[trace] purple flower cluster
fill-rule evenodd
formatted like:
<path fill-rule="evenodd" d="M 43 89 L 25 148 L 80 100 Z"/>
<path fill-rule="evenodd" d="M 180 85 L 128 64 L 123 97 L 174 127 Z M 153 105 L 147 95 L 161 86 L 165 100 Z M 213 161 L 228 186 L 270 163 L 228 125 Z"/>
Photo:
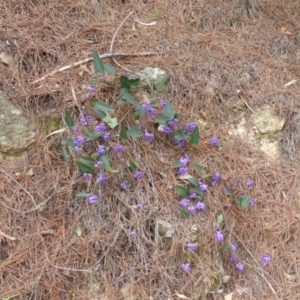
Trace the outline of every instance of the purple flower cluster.
<path fill-rule="evenodd" d="M 187 245 L 186 243 L 186 248 L 187 250 L 192 252 L 196 250 L 198 246 L 198 244 L 196 243 L 188 243 Z"/>
<path fill-rule="evenodd" d="M 94 194 L 88 194 L 86 197 L 87 200 L 92 204 L 96 204 L 98 201 L 99 200 L 99 196 Z"/>
<path fill-rule="evenodd" d="M 213 146 L 218 146 L 220 142 L 218 138 L 214 136 L 213 135 L 210 139 L 210 145 Z"/>
<path fill-rule="evenodd" d="M 142 110 L 145 112 L 146 116 L 151 118 L 155 116 L 156 114 L 156 109 L 151 106 L 151 104 L 142 104 Z"/>
<path fill-rule="evenodd" d="M 80 120 L 80 121 L 83 126 L 87 126 L 91 125 L 93 121 L 93 117 L 89 115 L 87 116 L 86 116 L 82 114 L 81 113 Z"/>
<path fill-rule="evenodd" d="M 183 263 L 181 266 L 181 267 L 183 271 L 188 273 L 189 272 L 191 271 L 191 267 L 189 263 Z"/>
<path fill-rule="evenodd" d="M 147 129 L 145 129 L 144 134 L 144 139 L 149 142 L 153 141 L 154 139 L 154 135 L 150 133 L 149 133 Z"/>
<path fill-rule="evenodd" d="M 224 237 L 223 233 L 219 230 L 216 230 L 215 233 L 215 237 L 218 243 L 219 242 L 223 242 L 224 238 Z"/>
<path fill-rule="evenodd" d="M 221 174 L 218 172 L 217 171 L 213 177 L 213 181 L 212 185 L 215 186 L 217 186 L 221 178 Z"/>
<path fill-rule="evenodd" d="M 139 179 L 141 179 L 143 177 L 143 173 L 141 171 L 137 170 L 134 174 L 134 178 Z"/>
<path fill-rule="evenodd" d="M 265 266 L 271 262 L 271 256 L 268 254 L 262 254 L 260 258 L 261 263 L 262 261 L 263 266 Z"/>
<path fill-rule="evenodd" d="M 128 181 L 127 180 L 123 182 L 120 184 L 121 191 L 126 191 L 128 188 Z"/>
<path fill-rule="evenodd" d="M 121 154 L 125 152 L 125 147 L 122 145 L 116 145 L 114 148 L 114 152 L 117 154 Z"/>
<path fill-rule="evenodd" d="M 194 132 L 192 131 L 196 128 L 196 124 L 194 123 L 189 123 L 185 126 L 185 131 L 188 133 Z"/>

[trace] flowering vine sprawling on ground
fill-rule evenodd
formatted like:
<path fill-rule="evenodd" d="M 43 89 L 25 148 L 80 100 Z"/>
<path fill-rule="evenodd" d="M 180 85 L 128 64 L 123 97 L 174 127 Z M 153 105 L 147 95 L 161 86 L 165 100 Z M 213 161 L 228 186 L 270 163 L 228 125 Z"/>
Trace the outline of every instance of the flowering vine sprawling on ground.
<path fill-rule="evenodd" d="M 70 162 L 70 151 L 75 159 L 75 163 L 82 173 L 82 177 L 87 186 L 87 190 L 75 194 L 79 197 L 84 197 L 92 206 L 102 200 L 103 192 L 114 178 L 114 174 L 120 172 L 111 166 L 111 158 L 124 162 L 124 159 L 130 156 L 129 146 L 124 144 L 128 138 L 141 138 L 146 143 L 151 143 L 156 140 L 157 133 L 169 142 L 178 147 L 184 147 L 189 144 L 194 145 L 199 145 L 199 129 L 195 122 L 181 123 L 179 114 L 175 113 L 170 102 L 162 99 L 158 102 L 152 101 L 145 103 L 137 103 L 131 94 L 131 90 L 139 85 L 140 79 L 131 79 L 126 75 L 121 76 L 119 80 L 121 90 L 118 105 L 126 105 L 132 108 L 135 123 L 131 124 L 127 121 L 120 124 L 118 120 L 113 114 L 115 108 L 104 102 L 95 99 L 98 83 L 103 86 L 109 86 L 106 75 L 114 75 L 117 71 L 112 67 L 104 64 L 96 51 L 93 51 L 94 66 L 98 77 L 93 80 L 92 84 L 88 86 L 85 98 L 86 104 L 80 111 L 78 124 L 77 125 L 68 110 L 65 114 L 65 119 L 72 135 L 70 139 L 64 139 L 65 143 L 62 149 L 63 156 L 66 161 Z M 189 155 L 185 152 L 174 164 L 180 178 L 188 181 L 188 186 L 177 185 L 176 189 L 181 197 L 179 201 L 179 212 L 184 219 L 197 214 L 205 217 L 210 204 L 205 199 L 212 189 L 217 189 L 222 184 L 222 174 L 218 171 L 211 176 L 206 176 L 203 172 L 203 167 L 197 164 L 191 163 Z M 142 166 L 138 166 L 130 159 L 126 164 L 127 172 L 117 185 L 122 193 L 130 193 L 130 187 L 144 180 L 145 172 Z M 220 247 L 225 244 L 227 238 L 221 225 L 224 217 L 221 213 L 217 218 L 217 226 L 212 229 L 212 235 Z M 238 246 L 235 242 L 225 246 L 229 252 L 229 261 L 235 264 L 236 270 L 244 271 L 245 264 L 238 260 L 237 250 Z M 245 193 L 235 201 L 243 210 L 257 204 L 257 198 L 252 198 Z M 185 250 L 195 253 L 199 247 L 196 240 L 185 244 Z M 260 261 L 264 267 L 271 262 L 271 255 L 262 253 Z M 210 146 L 215 147 L 222 146 L 221 141 L 216 136 L 212 136 L 209 141 Z M 191 263 L 186 262 L 181 264 L 181 269 L 185 272 L 192 272 Z M 250 178 L 243 185 L 251 189 L 254 185 L 254 180 Z M 229 188 L 224 186 L 223 190 L 226 196 L 233 196 L 233 191 Z M 141 201 L 134 206 L 139 211 L 147 210 Z M 129 235 L 133 237 L 137 235 L 136 231 L 132 228 L 128 230 Z M 164 77 L 158 85 L 163 85 L 169 77 Z M 232 186 L 237 189 L 240 185 L 236 180 Z M 195 177 L 188 174 L 196 171 L 199 176 Z M 158 132 L 152 125 L 154 121 L 158 126 Z M 228 203 L 227 208 L 231 207 L 233 203 Z M 95 113 L 87 112 L 88 108 Z"/>

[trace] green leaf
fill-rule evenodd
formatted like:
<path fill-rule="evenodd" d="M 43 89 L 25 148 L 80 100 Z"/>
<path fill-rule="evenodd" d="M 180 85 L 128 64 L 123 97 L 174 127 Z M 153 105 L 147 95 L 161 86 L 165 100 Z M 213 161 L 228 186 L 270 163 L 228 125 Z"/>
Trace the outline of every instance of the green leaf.
<path fill-rule="evenodd" d="M 174 137 L 176 140 L 180 140 L 184 139 L 184 135 L 182 130 L 176 130 L 174 133 Z"/>
<path fill-rule="evenodd" d="M 107 115 L 107 113 L 103 111 L 96 108 L 94 108 L 95 111 L 98 116 L 102 119 L 104 119 Z"/>
<path fill-rule="evenodd" d="M 179 194 L 183 197 L 189 197 L 190 193 L 189 189 L 185 188 L 187 187 L 180 186 L 176 186 L 176 189 Z"/>
<path fill-rule="evenodd" d="M 91 139 L 95 139 L 100 137 L 103 133 L 104 132 L 94 131 L 92 133 Z"/>
<path fill-rule="evenodd" d="M 78 237 L 80 237 L 82 233 L 82 230 L 80 226 L 76 226 L 75 230 Z"/>
<path fill-rule="evenodd" d="M 92 156 L 90 156 L 95 162 L 97 158 L 98 158 L 99 154 L 96 152 L 90 155 Z"/>
<path fill-rule="evenodd" d="M 138 79 L 129 79 L 129 78 L 125 76 L 121 76 L 119 80 L 120 80 L 121 87 L 126 89 L 129 90 L 134 87 L 138 86 L 140 82 L 140 79 L 136 78 Z"/>
<path fill-rule="evenodd" d="M 163 115 L 167 117 L 170 120 L 174 118 L 175 114 L 175 112 L 174 111 L 171 103 L 167 101 L 165 107 L 163 111 Z"/>
<path fill-rule="evenodd" d="M 93 167 L 95 163 L 96 160 L 93 157 L 89 156 L 84 156 L 86 157 L 81 157 L 79 158 L 79 162 L 80 162 L 87 165 L 88 166 Z"/>
<path fill-rule="evenodd" d="M 168 118 L 167 118 L 163 116 L 159 116 L 154 120 L 157 120 L 155 121 L 159 123 L 159 124 L 164 126 L 167 125 L 168 121 Z"/>
<path fill-rule="evenodd" d="M 202 174 L 203 172 L 203 167 L 197 164 L 192 164 L 192 166 L 198 173 Z"/>
<path fill-rule="evenodd" d="M 228 282 L 230 280 L 231 276 L 232 275 L 225 275 L 224 277 L 223 275 L 222 282 L 224 283 Z"/>
<path fill-rule="evenodd" d="M 110 112 L 114 111 L 114 108 L 110 105 L 98 100 L 95 104 L 94 107 L 95 108 L 105 112 Z"/>
<path fill-rule="evenodd" d="M 233 191 L 230 189 L 225 187 L 224 190 L 225 195 L 230 196 L 234 195 L 233 194 Z"/>
<path fill-rule="evenodd" d="M 199 129 L 197 125 L 191 134 L 190 137 L 190 144 L 195 145 L 199 145 Z"/>
<path fill-rule="evenodd" d="M 70 159 L 70 155 L 68 153 L 67 149 L 64 147 L 62 147 L 62 153 L 64 160 L 68 162 Z"/>
<path fill-rule="evenodd" d="M 88 137 L 93 138 L 93 133 L 91 129 L 87 126 L 84 126 L 83 128 Z"/>
<path fill-rule="evenodd" d="M 127 103 L 125 100 L 121 99 L 120 99 L 116 102 L 120 105 L 123 105 Z"/>
<path fill-rule="evenodd" d="M 198 179 L 192 176 L 187 179 L 190 183 L 191 183 L 196 187 L 200 186 L 199 185 L 199 183 Z"/>
<path fill-rule="evenodd" d="M 84 164 L 78 161 L 75 161 L 75 163 L 79 168 L 82 172 L 92 174 L 93 172 L 93 168 L 91 168 L 91 167 Z"/>
<path fill-rule="evenodd" d="M 189 215 L 187 211 L 183 209 L 181 209 L 179 210 L 181 217 L 185 219 L 189 217 Z"/>
<path fill-rule="evenodd" d="M 75 124 L 70 112 L 66 110 L 65 113 L 65 120 L 68 127 L 69 128 L 71 128 L 75 126 Z"/>
<path fill-rule="evenodd" d="M 160 91 L 165 83 L 166 83 L 170 76 L 168 75 L 170 74 L 165 74 L 162 78 L 156 85 L 156 89 L 159 91 Z"/>
<path fill-rule="evenodd" d="M 109 165 L 110 165 L 110 163 L 109 159 L 108 154 L 105 154 L 101 156 L 101 161 L 102 159 L 103 163 L 105 163 Z"/>
<path fill-rule="evenodd" d="M 122 89 L 122 99 L 126 100 L 129 103 L 135 106 L 138 106 L 138 104 L 134 99 L 131 94 L 130 95 L 126 89 Z"/>
<path fill-rule="evenodd" d="M 103 118 L 103 120 L 104 122 L 109 125 L 109 127 L 113 129 L 114 128 L 118 125 L 118 121 L 116 117 L 112 118 L 111 117 L 107 112 L 107 114 L 105 118 Z"/>
<path fill-rule="evenodd" d="M 133 162 L 131 161 L 129 161 L 129 169 L 130 167 L 131 171 L 134 171 L 138 169 L 137 165 Z"/>
<path fill-rule="evenodd" d="M 125 125 L 123 124 L 121 128 L 120 137 L 122 141 L 125 141 L 127 138 L 127 129 Z"/>
<path fill-rule="evenodd" d="M 175 162 L 173 166 L 175 168 L 180 168 L 183 164 L 178 160 L 176 161 Z"/>
<path fill-rule="evenodd" d="M 249 196 L 245 195 L 236 200 L 237 203 L 240 204 L 240 205 L 243 210 L 248 207 L 251 200 L 251 198 Z"/>
<path fill-rule="evenodd" d="M 104 74 L 105 70 L 104 64 L 103 63 L 97 51 L 95 50 L 92 51 L 92 52 L 94 67 L 96 73 L 99 74 Z"/>
<path fill-rule="evenodd" d="M 72 139 L 63 138 L 63 139 L 67 144 L 73 148 L 75 148 L 77 146 Z"/>
<path fill-rule="evenodd" d="M 140 137 L 144 136 L 144 134 L 138 127 L 134 126 L 127 130 L 127 136 L 136 137 Z"/>
<path fill-rule="evenodd" d="M 108 164 L 103 162 L 103 168 L 107 171 L 111 173 L 118 173 L 118 170 L 113 169 L 110 165 L 111 164 Z"/>
<path fill-rule="evenodd" d="M 222 214 L 220 214 L 217 218 L 217 223 L 220 224 L 223 222 L 224 218 Z"/>
<path fill-rule="evenodd" d="M 105 72 L 110 75 L 115 75 L 116 73 L 116 69 L 112 66 L 105 64 L 104 63 Z"/>

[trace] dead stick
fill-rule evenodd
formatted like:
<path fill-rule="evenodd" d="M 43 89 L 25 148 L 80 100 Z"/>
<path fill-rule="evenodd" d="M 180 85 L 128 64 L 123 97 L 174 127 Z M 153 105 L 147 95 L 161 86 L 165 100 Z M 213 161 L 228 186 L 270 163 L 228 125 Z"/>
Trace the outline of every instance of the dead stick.
<path fill-rule="evenodd" d="M 37 83 L 57 73 L 61 72 L 83 64 L 93 60 L 92 56 L 88 58 L 69 65 L 64 66 L 51 72 L 40 78 L 30 83 L 33 84 Z M 106 58 L 120 57 L 137 56 L 144 56 L 155 55 L 155 53 L 151 52 L 142 52 L 140 53 L 130 53 L 132 54 L 124 53 L 108 53 L 101 55 L 100 56 L 101 59 Z"/>

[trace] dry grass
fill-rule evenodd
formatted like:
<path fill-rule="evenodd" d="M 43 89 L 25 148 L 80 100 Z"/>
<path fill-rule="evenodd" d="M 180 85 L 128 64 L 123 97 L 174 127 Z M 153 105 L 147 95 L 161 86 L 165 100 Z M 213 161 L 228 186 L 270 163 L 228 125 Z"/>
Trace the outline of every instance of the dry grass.
<path fill-rule="evenodd" d="M 0 89 L 37 124 L 37 141 L 28 154 L 15 164 L 2 160 L 0 178 L 0 198 L 1 231 L 17 240 L 11 240 L 0 235 L 0 299 L 16 295 L 15 299 L 124 299 L 120 291 L 125 285 L 140 299 L 176 299 L 176 293 L 183 294 L 192 299 L 223 299 L 223 295 L 235 290 L 235 299 L 283 299 L 300 299 L 299 276 L 299 209 L 296 204 L 300 177 L 297 148 L 298 140 L 300 53 L 299 3 L 290 0 L 176 1 L 121 1 L 63 0 L 0 1 L 0 52 L 5 51 L 14 58 L 9 67 L 0 63 Z M 156 56 L 116 58 L 121 65 L 136 72 L 146 66 L 159 66 L 172 76 L 165 95 L 186 120 L 197 120 L 201 111 L 205 113 L 211 126 L 201 134 L 203 142 L 200 147 L 186 149 L 193 161 L 204 166 L 207 173 L 222 172 L 226 178 L 217 189 L 211 190 L 205 199 L 209 210 L 194 218 L 182 219 L 178 212 L 178 197 L 173 186 L 181 183 L 175 175 L 172 165 L 183 153 L 182 149 L 171 148 L 160 140 L 153 144 L 126 142 L 129 150 L 124 159 L 132 158 L 144 168 L 146 175 L 139 185 L 126 194 L 117 192 L 117 179 L 111 181 L 102 202 L 93 207 L 74 196 L 84 185 L 76 168 L 63 162 L 60 152 L 61 134 L 45 139 L 45 121 L 47 117 L 56 118 L 63 128 L 62 115 L 66 108 L 76 114 L 78 108 L 70 91 L 74 87 L 80 105 L 93 75 L 91 63 L 55 74 L 36 84 L 31 83 L 54 70 L 89 57 L 93 49 L 107 54 L 115 31 L 131 10 L 135 12 L 120 30 L 114 43 L 114 51 L 129 53 L 149 51 L 156 52 Z M 225 123 L 233 119 L 233 107 L 238 100 L 238 88 L 252 109 L 268 103 L 287 119 L 282 138 L 282 161 L 272 165 L 246 144 L 227 135 Z M 229 261 L 226 252 L 215 242 L 213 234 L 216 224 L 216 218 L 222 212 L 226 220 L 223 230 L 229 242 L 239 242 L 239 255 L 244 262 L 252 265 L 254 269 L 239 273 Z M 247 192 L 258 199 L 258 205 L 245 213 L 234 207 L 227 209 L 228 199 L 222 192 L 224 186 L 231 186 L 236 179 L 244 183 L 249 178 L 255 179 L 255 189 L 237 188 L 237 194 Z M 156 225 L 159 218 L 175 225 L 173 241 L 167 248 L 158 235 Z M 193 225 L 198 227 L 198 239 L 199 247 L 195 256 L 190 256 L 183 250 Z M 225 144 L 220 150 L 209 147 L 205 141 L 212 133 L 220 137 Z M 272 254 L 272 263 L 263 270 L 257 262 L 260 253 Z M 117 98 L 119 90 L 112 88 L 98 95 L 111 103 Z M 156 26 L 136 26 L 136 32 L 131 28 L 134 17 L 147 23 L 157 18 Z M 189 274 L 184 274 L 180 268 L 181 262 L 190 260 L 194 270 Z M 132 208 L 142 198 L 145 209 L 139 212 Z M 76 237 L 75 228 L 78 224 L 83 228 L 82 237 Z M 229 283 L 221 285 L 222 276 L 232 275 Z M 252 76 L 248 82 L 241 81 L 246 72 Z M 288 36 L 281 33 L 282 26 L 293 34 Z M 285 83 L 298 78 L 296 83 L 286 88 Z M 138 232 L 136 238 L 129 235 L 132 228 Z M 125 112 L 120 109 L 116 112 L 120 118 Z M 30 177 L 25 174 L 31 169 L 34 175 Z M 167 177 L 163 180 L 158 172 L 164 173 Z M 34 208 L 47 200 L 39 210 Z M 244 288 L 240 295 L 236 292 Z"/>

